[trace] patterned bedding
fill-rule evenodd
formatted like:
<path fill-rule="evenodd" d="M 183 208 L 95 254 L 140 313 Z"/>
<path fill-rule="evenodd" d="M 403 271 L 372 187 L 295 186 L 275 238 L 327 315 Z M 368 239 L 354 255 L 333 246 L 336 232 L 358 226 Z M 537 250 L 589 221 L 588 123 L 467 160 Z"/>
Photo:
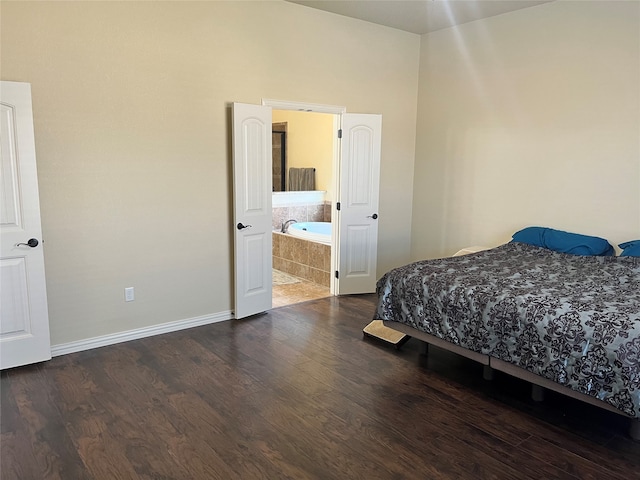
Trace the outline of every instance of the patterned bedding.
<path fill-rule="evenodd" d="M 464 256 L 417 262 L 389 271 L 377 283 L 378 303 L 375 319 L 400 322 L 470 350 L 503 360 L 577 391 L 603 400 L 630 417 L 640 417 L 640 258 L 574 256 L 520 243 L 510 243 L 493 249 Z"/>

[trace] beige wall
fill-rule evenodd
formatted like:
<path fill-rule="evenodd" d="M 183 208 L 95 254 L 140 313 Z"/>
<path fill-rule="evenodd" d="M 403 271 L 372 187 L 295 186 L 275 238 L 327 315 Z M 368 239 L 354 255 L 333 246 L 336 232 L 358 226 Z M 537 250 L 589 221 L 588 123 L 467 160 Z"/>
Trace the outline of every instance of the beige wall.
<path fill-rule="evenodd" d="M 1 79 L 32 83 L 32 88 L 52 341 L 54 345 L 168 322 L 227 312 L 232 308 L 232 240 L 229 102 L 259 103 L 264 98 L 345 106 L 349 112 L 382 113 L 383 125 L 379 255 L 379 272 L 408 260 L 409 251 L 417 86 L 420 37 L 285 2 L 1 2 Z M 123 288 L 134 285 L 137 300 L 125 304 Z"/>
<path fill-rule="evenodd" d="M 467 245 L 493 245 L 509 240 L 513 232 L 527 225 L 540 225 L 604 237 L 615 243 L 640 238 L 640 2 L 553 2 L 422 36 L 412 231 L 412 259 L 449 255 Z"/>
<path fill-rule="evenodd" d="M 287 164 L 287 172 L 290 167 L 300 168 L 305 167 L 316 167 L 316 190 L 323 190 L 327 192 L 326 200 L 333 200 L 333 172 L 334 138 L 337 134 L 334 130 L 334 115 L 310 112 L 273 110 L 273 122 L 287 122 L 287 149 L 288 153 Z"/>

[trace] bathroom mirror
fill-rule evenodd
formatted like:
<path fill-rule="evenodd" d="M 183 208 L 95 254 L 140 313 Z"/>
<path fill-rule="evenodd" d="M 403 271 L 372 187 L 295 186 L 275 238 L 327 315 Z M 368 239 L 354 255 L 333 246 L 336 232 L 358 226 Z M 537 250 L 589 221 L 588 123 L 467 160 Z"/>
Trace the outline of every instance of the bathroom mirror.
<path fill-rule="evenodd" d="M 330 191 L 332 184 L 332 167 L 334 138 L 334 120 L 333 115 L 313 112 L 286 110 L 272 110 L 272 138 L 273 192 L 287 191 L 289 182 L 288 173 L 290 168 L 315 168 L 315 191 Z"/>

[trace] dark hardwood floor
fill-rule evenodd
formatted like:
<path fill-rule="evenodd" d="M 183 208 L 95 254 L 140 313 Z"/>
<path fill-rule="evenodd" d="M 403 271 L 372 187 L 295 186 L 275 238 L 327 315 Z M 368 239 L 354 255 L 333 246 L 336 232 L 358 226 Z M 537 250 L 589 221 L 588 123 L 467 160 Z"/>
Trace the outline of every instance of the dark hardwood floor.
<path fill-rule="evenodd" d="M 432 347 L 428 358 L 421 355 L 420 342 L 411 339 L 400 351 L 362 337 L 362 329 L 373 315 L 375 296 L 332 297 L 272 310 L 267 314 L 240 321 L 230 321 L 60 357 L 46 363 L 1 372 L 1 479 L 22 479 L 438 479 L 442 478 L 471 479 L 628 479 L 640 478 L 640 444 L 626 437 L 626 419 L 550 392 L 543 404 L 530 401 L 528 384 L 496 372 L 494 382 L 483 381 L 481 365 Z"/>

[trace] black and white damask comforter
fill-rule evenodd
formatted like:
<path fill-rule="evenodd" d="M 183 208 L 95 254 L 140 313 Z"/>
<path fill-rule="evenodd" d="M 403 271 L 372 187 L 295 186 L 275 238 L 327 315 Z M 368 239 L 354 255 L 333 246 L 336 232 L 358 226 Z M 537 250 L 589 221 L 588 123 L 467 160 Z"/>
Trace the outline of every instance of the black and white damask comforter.
<path fill-rule="evenodd" d="M 377 290 L 379 296 L 376 319 L 400 322 L 470 350 L 506 361 L 579 392 L 599 398 L 632 417 L 640 417 L 640 258 L 572 256 L 521 243 L 510 243 L 493 249 L 464 256 L 417 262 L 389 271 L 378 281 Z"/>

